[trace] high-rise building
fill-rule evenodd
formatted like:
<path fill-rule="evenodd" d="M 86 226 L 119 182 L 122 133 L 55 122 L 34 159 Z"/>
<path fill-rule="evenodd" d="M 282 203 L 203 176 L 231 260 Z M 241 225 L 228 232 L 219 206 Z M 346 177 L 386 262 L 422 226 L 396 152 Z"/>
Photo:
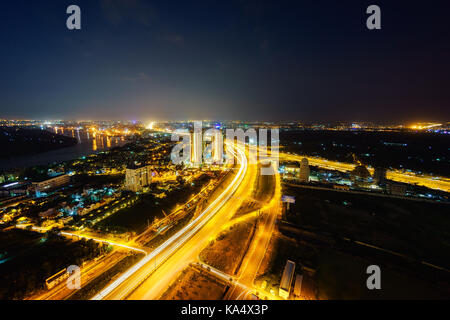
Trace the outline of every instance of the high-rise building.
<path fill-rule="evenodd" d="M 215 130 L 214 132 L 213 149 L 212 148 L 213 163 L 220 164 L 222 163 L 223 151 L 223 139 L 219 130 Z"/>
<path fill-rule="evenodd" d="M 191 152 L 191 161 L 193 166 L 198 166 L 201 164 L 202 160 L 202 151 L 203 147 L 202 140 L 202 133 L 200 129 L 200 131 L 194 130 L 191 141 L 192 141 Z"/>
<path fill-rule="evenodd" d="M 303 182 L 309 182 L 310 180 L 310 172 L 309 163 L 307 158 L 303 158 L 301 161 L 300 168 L 299 180 Z"/>
<path fill-rule="evenodd" d="M 130 191 L 137 192 L 142 191 L 143 187 L 147 186 L 151 183 L 152 179 L 152 170 L 151 166 L 132 165 L 127 167 L 126 171 L 125 182 L 125 189 Z"/>
<path fill-rule="evenodd" d="M 213 128 L 206 130 L 203 136 L 202 146 L 203 156 L 203 162 L 206 164 L 221 164 L 223 155 L 223 138 L 219 130 Z"/>

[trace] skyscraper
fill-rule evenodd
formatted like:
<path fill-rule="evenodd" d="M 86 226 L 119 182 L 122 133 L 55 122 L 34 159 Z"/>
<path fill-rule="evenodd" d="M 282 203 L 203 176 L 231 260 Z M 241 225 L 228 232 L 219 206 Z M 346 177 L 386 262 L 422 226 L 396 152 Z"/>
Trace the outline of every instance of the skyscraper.
<path fill-rule="evenodd" d="M 220 131 L 216 129 L 214 132 L 213 149 L 213 162 L 217 164 L 221 164 L 222 163 L 223 149 L 223 139 Z"/>
<path fill-rule="evenodd" d="M 201 122 L 199 125 L 196 121 L 194 124 L 194 132 L 192 135 L 192 140 L 191 138 L 192 143 L 191 150 L 191 164 L 196 167 L 201 165 L 202 159 L 202 151 L 203 147 L 202 140 L 202 129 Z"/>

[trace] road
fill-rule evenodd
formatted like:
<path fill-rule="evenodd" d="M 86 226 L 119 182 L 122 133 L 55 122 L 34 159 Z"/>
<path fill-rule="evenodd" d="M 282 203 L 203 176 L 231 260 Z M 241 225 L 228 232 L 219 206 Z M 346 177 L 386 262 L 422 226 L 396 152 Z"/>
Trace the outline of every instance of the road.
<path fill-rule="evenodd" d="M 281 183 L 280 176 L 278 173 L 275 177 L 275 189 L 273 197 L 267 205 L 261 209 L 262 214 L 259 220 L 257 229 L 251 244 L 245 256 L 240 269 L 236 278 L 236 284 L 230 289 L 225 298 L 231 300 L 236 300 L 249 298 L 252 293 L 258 291 L 254 284 L 254 281 L 263 260 L 266 254 L 275 226 L 276 219 L 281 217 L 282 212 L 281 201 Z M 266 299 L 277 299 L 277 297 L 260 292 L 259 296 L 265 295 Z"/>
<path fill-rule="evenodd" d="M 405 172 L 398 170 L 388 170 L 386 175 L 387 179 L 399 182 L 418 185 L 427 187 L 431 189 L 441 190 L 446 192 L 450 192 L 450 178 L 434 176 L 424 174 L 420 175 L 410 172 Z M 304 158 L 308 159 L 310 165 L 319 167 L 331 170 L 335 170 L 343 172 L 350 171 L 355 168 L 355 164 L 346 163 L 318 158 L 305 156 L 301 156 L 284 153 L 279 153 L 280 160 L 295 161 L 299 162 Z M 373 168 L 368 168 L 369 172 L 373 175 Z"/>
<path fill-rule="evenodd" d="M 245 199 L 252 187 L 248 182 L 249 176 L 257 174 L 256 166 L 248 166 L 246 154 L 240 147 L 236 147 L 233 152 L 238 161 L 239 168 L 234 178 L 228 186 L 201 214 L 154 251 L 149 254 L 94 297 L 93 300 L 106 299 L 110 300 L 129 299 L 135 300 L 148 299 L 157 299 L 174 279 L 180 271 L 196 258 L 198 254 L 208 242 L 210 238 L 214 236 L 231 217 L 241 204 L 241 199 Z"/>
<path fill-rule="evenodd" d="M 436 203 L 436 201 L 422 198 L 417 198 L 405 196 L 396 195 L 380 193 L 366 191 L 348 190 L 337 189 L 329 187 L 322 187 L 311 185 L 299 184 L 284 182 L 284 186 L 296 188 L 316 190 L 320 190 L 340 193 L 357 194 L 367 196 L 395 199 L 404 199 L 404 200 L 420 202 Z M 450 203 L 446 202 L 441 202 L 444 204 L 450 204 Z"/>
<path fill-rule="evenodd" d="M 227 176 L 225 173 L 218 181 L 214 180 L 210 182 L 199 192 L 185 203 L 183 206 L 175 208 L 174 211 L 161 220 L 155 222 L 151 225 L 144 231 L 133 239 L 132 243 L 139 245 L 144 245 L 150 241 L 153 237 L 158 234 L 154 232 L 159 228 L 170 225 L 174 221 L 185 216 L 186 212 L 201 201 L 201 199 L 204 199 L 212 195 L 216 189 L 223 181 Z"/>
<path fill-rule="evenodd" d="M 127 255 L 127 251 L 118 251 L 116 250 L 97 261 L 91 261 L 85 266 L 81 270 L 81 287 L 83 287 L 107 270 L 111 268 Z M 66 281 L 62 281 L 61 283 L 57 285 L 53 288 L 41 294 L 38 294 L 31 297 L 27 300 L 64 300 L 69 298 L 75 291 L 67 287 Z"/>

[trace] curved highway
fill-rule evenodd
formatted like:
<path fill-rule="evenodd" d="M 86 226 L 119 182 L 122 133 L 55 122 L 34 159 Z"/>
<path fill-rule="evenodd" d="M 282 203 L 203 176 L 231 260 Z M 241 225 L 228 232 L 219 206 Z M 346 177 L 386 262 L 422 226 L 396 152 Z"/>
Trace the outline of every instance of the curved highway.
<path fill-rule="evenodd" d="M 203 231 L 205 225 L 214 226 L 221 225 L 228 216 L 217 216 L 218 211 L 229 211 L 220 209 L 229 201 L 241 185 L 247 172 L 248 167 L 247 158 L 244 151 L 238 147 L 232 151 L 233 155 L 237 158 L 239 165 L 239 169 L 232 181 L 222 193 L 196 218 L 170 238 L 166 242 L 149 254 L 111 283 L 95 296 L 91 300 L 100 300 L 105 299 L 109 300 L 134 299 L 154 299 L 159 297 L 152 296 L 158 292 L 159 295 L 160 290 L 154 290 L 153 287 L 157 284 L 162 289 L 167 287 L 167 281 L 173 280 L 174 272 L 180 269 L 186 262 L 182 258 L 189 254 L 193 250 L 189 250 L 201 239 L 208 241 L 208 237 L 213 236 L 211 228 L 207 228 Z M 172 271 L 169 277 L 167 272 L 157 277 L 151 277 L 161 266 L 169 264 L 166 262 L 170 262 L 171 268 L 164 268 Z M 180 258 L 169 260 L 174 254 L 180 252 Z M 196 240 L 188 241 L 195 236 Z M 149 291 L 152 295 L 148 296 Z"/>

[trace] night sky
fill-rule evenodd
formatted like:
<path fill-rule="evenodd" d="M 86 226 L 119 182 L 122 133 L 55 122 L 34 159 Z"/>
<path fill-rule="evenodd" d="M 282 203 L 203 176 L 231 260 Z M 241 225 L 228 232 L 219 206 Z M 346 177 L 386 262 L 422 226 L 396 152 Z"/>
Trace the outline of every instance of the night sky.
<path fill-rule="evenodd" d="M 127 0 L 43 1 L 2 1 L 0 8 L 0 118 L 164 120 L 198 119 L 283 120 L 316 121 L 366 120 L 381 121 L 450 121 L 450 6 L 449 1 L 338 1 L 334 0 L 286 1 L 163 1 Z M 66 8 L 73 3 L 79 5 L 82 12 L 82 31 L 69 31 L 66 27 Z M 366 27 L 366 7 L 377 3 L 382 9 L 382 30 L 369 31 Z"/>

